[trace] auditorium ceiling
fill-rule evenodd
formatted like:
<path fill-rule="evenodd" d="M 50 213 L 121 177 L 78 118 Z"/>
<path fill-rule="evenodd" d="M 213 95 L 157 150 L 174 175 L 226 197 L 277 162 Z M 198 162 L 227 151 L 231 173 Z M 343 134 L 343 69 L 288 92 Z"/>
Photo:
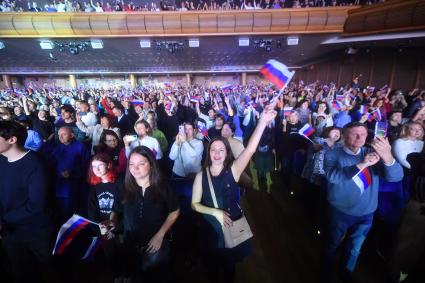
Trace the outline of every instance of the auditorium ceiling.
<path fill-rule="evenodd" d="M 324 57 L 335 52 L 344 52 L 352 43 L 329 44 L 321 45 L 321 43 L 335 36 L 334 34 L 323 34 L 319 35 L 299 35 L 299 45 L 287 46 L 286 36 L 266 36 L 250 37 L 250 43 L 248 47 L 240 47 L 238 42 L 239 38 L 234 36 L 200 37 L 199 42 L 199 48 L 189 48 L 188 38 L 154 38 L 158 42 L 171 42 L 182 43 L 184 47 L 171 53 L 164 44 L 160 51 L 156 46 L 156 42 L 151 38 L 151 48 L 140 48 L 140 38 L 103 38 L 103 49 L 93 49 L 90 45 L 85 51 L 79 50 L 79 54 L 75 55 L 71 54 L 67 45 L 62 52 L 57 44 L 52 50 L 41 50 L 39 39 L 0 39 L 4 44 L 4 48 L 0 50 L 0 73 L 21 74 L 64 73 L 166 73 L 189 72 L 225 72 L 256 71 L 269 59 L 277 59 L 291 67 L 298 68 Z M 425 46 L 423 37 L 418 39 L 382 41 L 375 43 L 367 42 L 357 43 L 355 47 L 364 48 L 395 47 L 399 45 L 410 45 Z M 60 39 L 55 41 L 66 45 L 73 41 L 82 42 L 78 39 Z M 255 48 L 254 41 L 265 40 L 264 46 Z M 265 51 L 270 39 L 270 51 Z"/>

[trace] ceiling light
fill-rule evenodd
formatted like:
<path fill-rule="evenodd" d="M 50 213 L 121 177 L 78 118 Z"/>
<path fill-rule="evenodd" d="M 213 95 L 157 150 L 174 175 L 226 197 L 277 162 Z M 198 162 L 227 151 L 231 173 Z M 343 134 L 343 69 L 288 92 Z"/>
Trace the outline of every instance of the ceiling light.
<path fill-rule="evenodd" d="M 296 45 L 298 45 L 299 41 L 299 40 L 298 36 L 291 36 L 287 38 L 287 45 L 291 46 Z"/>
<path fill-rule="evenodd" d="M 351 55 L 353 55 L 357 53 L 358 51 L 358 50 L 352 47 L 350 47 L 345 50 L 346 54 Z"/>
<path fill-rule="evenodd" d="M 91 41 L 91 45 L 93 49 L 103 49 L 103 41 L 99 39 L 92 39 Z"/>
<path fill-rule="evenodd" d="M 199 41 L 198 39 L 189 39 L 189 47 L 194 48 L 198 48 L 200 46 Z"/>
<path fill-rule="evenodd" d="M 40 43 L 40 47 L 43 49 L 53 49 L 54 45 L 53 42 L 49 41 L 41 41 Z"/>
<path fill-rule="evenodd" d="M 140 47 L 143 48 L 150 48 L 151 46 L 151 41 L 149 40 L 140 40 Z"/>
<path fill-rule="evenodd" d="M 249 38 L 239 38 L 239 46 L 249 46 Z"/>

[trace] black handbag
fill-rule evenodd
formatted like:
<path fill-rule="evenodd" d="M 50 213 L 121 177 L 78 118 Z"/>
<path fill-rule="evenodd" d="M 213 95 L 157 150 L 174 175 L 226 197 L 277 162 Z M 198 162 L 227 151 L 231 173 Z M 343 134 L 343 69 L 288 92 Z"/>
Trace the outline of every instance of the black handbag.
<path fill-rule="evenodd" d="M 168 262 L 168 261 L 170 257 L 170 240 L 164 238 L 161 247 L 157 252 L 153 253 L 147 252 L 146 250 L 147 246 L 145 246 L 139 249 L 141 265 L 141 268 L 143 272 L 148 270 L 162 265 Z"/>

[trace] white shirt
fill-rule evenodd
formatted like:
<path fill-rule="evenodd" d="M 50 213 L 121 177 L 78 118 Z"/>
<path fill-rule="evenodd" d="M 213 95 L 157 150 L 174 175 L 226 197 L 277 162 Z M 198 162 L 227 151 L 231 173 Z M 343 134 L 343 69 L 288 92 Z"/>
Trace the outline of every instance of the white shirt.
<path fill-rule="evenodd" d="M 179 145 L 175 141 L 173 144 L 170 151 L 169 158 L 174 161 L 174 163 L 172 171 L 179 176 L 184 177 L 191 173 L 196 173 L 200 172 L 202 168 L 201 163 L 203 151 L 204 150 L 202 140 L 194 139 L 190 141 L 186 141 Z"/>
<path fill-rule="evenodd" d="M 415 152 L 421 152 L 423 148 L 425 142 L 417 140 L 413 141 L 414 140 L 409 140 L 398 138 L 400 139 L 395 140 L 392 146 L 392 148 L 393 154 L 397 161 L 403 166 L 410 169 L 411 167 L 407 160 L 406 159 L 408 154 Z"/>
<path fill-rule="evenodd" d="M 131 142 L 130 146 L 126 146 L 125 149 L 125 153 L 127 158 L 128 158 L 132 149 L 138 146 L 145 146 L 149 148 L 154 154 L 157 160 L 161 159 L 163 155 L 158 142 L 157 139 L 150 136 L 146 136 L 142 139 L 136 139 L 135 141 Z"/>
<path fill-rule="evenodd" d="M 65 12 L 66 10 L 66 5 L 64 3 L 60 3 L 58 4 L 57 5 L 57 12 Z"/>
<path fill-rule="evenodd" d="M 81 117 L 82 122 L 87 126 L 89 126 L 87 127 L 94 126 L 98 123 L 97 118 L 95 114 L 91 112 L 87 112 L 87 114 L 82 116 Z"/>

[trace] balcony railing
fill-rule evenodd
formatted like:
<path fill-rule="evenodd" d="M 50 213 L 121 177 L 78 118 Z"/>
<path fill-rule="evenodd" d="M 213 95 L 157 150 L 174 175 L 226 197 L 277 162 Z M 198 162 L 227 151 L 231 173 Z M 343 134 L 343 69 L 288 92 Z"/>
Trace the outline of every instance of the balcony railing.
<path fill-rule="evenodd" d="M 329 7 L 325 8 L 288 9 L 266 10 L 201 11 L 179 12 L 157 12 L 105 13 L 0 13 L 0 36 L 12 38 L 24 37 L 29 38 L 47 37 L 51 38 L 68 37 L 143 37 L 166 36 L 192 36 L 235 35 L 274 34 L 312 33 L 325 33 L 342 32 L 349 11 L 358 7 Z"/>
<path fill-rule="evenodd" d="M 425 30 L 425 0 L 393 0 L 382 3 L 348 11 L 349 15 L 345 24 L 343 35 L 348 36 L 358 35 L 377 34 L 387 32 L 394 32 L 420 30 Z"/>

